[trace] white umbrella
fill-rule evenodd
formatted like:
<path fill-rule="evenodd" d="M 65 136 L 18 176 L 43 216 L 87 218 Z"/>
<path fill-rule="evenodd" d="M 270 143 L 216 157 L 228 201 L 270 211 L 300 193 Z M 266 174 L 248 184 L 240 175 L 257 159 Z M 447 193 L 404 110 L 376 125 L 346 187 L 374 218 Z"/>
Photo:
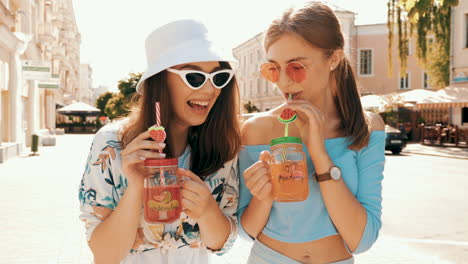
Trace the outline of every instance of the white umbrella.
<path fill-rule="evenodd" d="M 425 99 L 434 95 L 436 93 L 433 91 L 431 91 L 423 89 L 415 89 L 413 90 L 401 93 L 399 93 L 399 97 L 400 96 L 402 101 L 406 103 L 407 102 L 417 102 Z"/>
<path fill-rule="evenodd" d="M 100 111 L 101 110 L 97 108 L 82 102 L 76 102 L 61 108 L 56 111 L 59 113 L 65 115 L 86 116 L 95 116 L 99 115 Z"/>
<path fill-rule="evenodd" d="M 383 111 L 383 110 L 386 106 L 388 103 L 386 99 L 381 96 L 377 95 L 366 95 L 368 96 L 363 96 L 360 98 L 361 100 L 362 107 L 367 110 L 374 110 Z"/>
<path fill-rule="evenodd" d="M 426 104 L 449 103 L 468 103 L 468 88 L 458 87 L 447 87 L 443 89 L 436 92 L 431 96 L 420 101 L 418 101 L 418 104 Z"/>

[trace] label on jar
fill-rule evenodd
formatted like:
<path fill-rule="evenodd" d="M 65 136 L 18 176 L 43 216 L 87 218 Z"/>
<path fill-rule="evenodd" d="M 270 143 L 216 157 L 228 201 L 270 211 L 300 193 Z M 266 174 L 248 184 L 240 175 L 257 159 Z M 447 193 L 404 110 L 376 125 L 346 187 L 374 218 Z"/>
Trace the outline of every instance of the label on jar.
<path fill-rule="evenodd" d="M 180 202 L 181 196 L 180 192 L 181 188 L 180 185 L 172 185 L 168 186 L 154 186 L 149 188 L 145 188 L 145 206 L 144 210 L 145 218 L 148 222 L 169 222 L 174 221 L 179 218 L 181 210 L 181 206 Z"/>
<path fill-rule="evenodd" d="M 272 169 L 277 172 L 273 172 L 273 176 L 277 173 L 277 177 L 278 182 L 296 181 L 300 181 L 304 180 L 305 175 L 303 166 L 300 164 L 304 162 L 302 162 L 286 161 L 285 163 L 272 165 Z"/>
<path fill-rule="evenodd" d="M 153 195 L 151 197 L 148 202 L 148 206 L 150 209 L 159 211 L 175 209 L 179 207 L 179 203 L 178 198 L 180 195 L 180 186 L 171 186 L 169 187 L 152 187 L 153 191 Z"/>

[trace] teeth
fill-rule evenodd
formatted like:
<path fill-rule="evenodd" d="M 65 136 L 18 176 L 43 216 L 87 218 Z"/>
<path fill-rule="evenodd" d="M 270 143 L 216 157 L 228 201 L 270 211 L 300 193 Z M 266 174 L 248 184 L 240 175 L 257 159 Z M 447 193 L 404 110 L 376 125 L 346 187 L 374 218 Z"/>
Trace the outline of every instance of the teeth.
<path fill-rule="evenodd" d="M 204 101 L 189 101 L 191 104 L 196 105 L 203 106 L 207 106 L 208 104 L 208 102 Z"/>

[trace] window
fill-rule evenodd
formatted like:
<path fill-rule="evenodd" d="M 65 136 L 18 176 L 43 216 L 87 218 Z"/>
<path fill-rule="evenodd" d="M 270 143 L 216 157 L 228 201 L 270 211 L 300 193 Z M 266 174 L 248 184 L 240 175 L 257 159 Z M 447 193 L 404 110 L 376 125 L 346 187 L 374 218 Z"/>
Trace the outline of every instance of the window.
<path fill-rule="evenodd" d="M 465 14 L 465 48 L 468 48 L 468 14 Z"/>
<path fill-rule="evenodd" d="M 468 123 L 468 107 L 464 107 L 463 109 L 462 107 L 462 124 L 464 123 Z"/>
<path fill-rule="evenodd" d="M 429 83 L 429 77 L 427 73 L 425 71 L 423 74 L 423 88 L 426 89 L 430 89 L 432 88 Z"/>
<path fill-rule="evenodd" d="M 257 60 L 260 61 L 262 60 L 261 51 L 259 50 L 257 50 Z"/>
<path fill-rule="evenodd" d="M 372 75 L 372 50 L 368 49 L 362 49 L 359 54 L 360 58 L 359 59 L 359 71 L 360 75 Z"/>
<path fill-rule="evenodd" d="M 407 74 L 403 77 L 400 77 L 399 88 L 402 89 L 409 89 L 409 73 L 405 73 Z"/>
<path fill-rule="evenodd" d="M 251 53 L 250 54 L 250 64 L 252 64 L 254 59 L 253 56 L 255 54 Z"/>
<path fill-rule="evenodd" d="M 268 94 L 268 81 L 265 80 L 264 83 L 265 83 L 265 87 L 264 94 Z"/>

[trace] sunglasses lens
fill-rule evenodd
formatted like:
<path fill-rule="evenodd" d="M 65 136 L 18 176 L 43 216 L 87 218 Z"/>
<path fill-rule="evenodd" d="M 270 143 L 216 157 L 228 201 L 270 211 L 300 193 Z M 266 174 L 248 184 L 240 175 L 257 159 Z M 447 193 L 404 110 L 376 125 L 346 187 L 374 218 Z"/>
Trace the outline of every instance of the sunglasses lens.
<path fill-rule="evenodd" d="M 185 75 L 187 82 L 194 88 L 200 88 L 204 83 L 206 78 L 203 74 L 197 73 L 189 73 Z"/>
<path fill-rule="evenodd" d="M 286 72 L 289 78 L 293 81 L 297 83 L 299 83 L 305 80 L 306 76 L 306 70 L 302 64 L 295 62 L 290 62 L 287 66 L 286 68 Z"/>
<path fill-rule="evenodd" d="M 266 80 L 274 83 L 278 82 L 279 78 L 279 73 L 278 69 L 275 64 L 271 63 L 265 63 L 261 65 L 260 70 L 260 71 L 262 75 Z"/>
<path fill-rule="evenodd" d="M 230 73 L 226 72 L 222 72 L 217 74 L 213 76 L 213 82 L 216 86 L 221 88 L 226 85 L 231 75 Z"/>

